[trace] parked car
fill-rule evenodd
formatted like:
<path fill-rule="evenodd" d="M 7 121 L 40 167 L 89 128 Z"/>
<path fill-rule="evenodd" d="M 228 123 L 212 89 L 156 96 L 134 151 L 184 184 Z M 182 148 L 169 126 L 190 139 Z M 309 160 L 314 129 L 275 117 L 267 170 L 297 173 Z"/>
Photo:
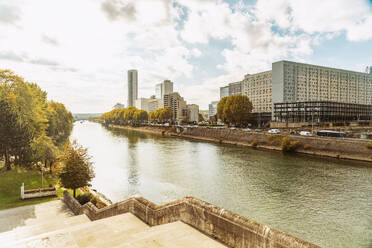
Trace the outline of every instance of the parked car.
<path fill-rule="evenodd" d="M 250 132 L 252 130 L 249 128 L 246 128 L 242 129 L 243 131 Z"/>
<path fill-rule="evenodd" d="M 292 135 L 296 135 L 298 134 L 294 131 L 290 131 L 290 133 L 288 134 Z"/>
<path fill-rule="evenodd" d="M 280 134 L 280 130 L 278 129 L 271 129 L 267 132 L 270 134 Z"/>
<path fill-rule="evenodd" d="M 255 129 L 255 132 L 262 132 L 264 130 L 260 129 Z"/>
<path fill-rule="evenodd" d="M 302 136 L 312 136 L 312 133 L 308 131 L 301 131 L 300 134 Z"/>
<path fill-rule="evenodd" d="M 230 127 L 231 130 L 236 130 L 236 128 L 234 127 Z"/>

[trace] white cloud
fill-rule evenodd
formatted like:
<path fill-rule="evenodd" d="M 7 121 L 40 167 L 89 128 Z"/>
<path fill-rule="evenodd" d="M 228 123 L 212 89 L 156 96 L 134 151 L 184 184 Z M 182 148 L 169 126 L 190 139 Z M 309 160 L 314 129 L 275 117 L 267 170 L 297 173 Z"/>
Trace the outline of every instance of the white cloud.
<path fill-rule="evenodd" d="M 126 70 L 134 68 L 139 69 L 140 95 L 146 97 L 152 95 L 154 85 L 164 79 L 169 79 L 175 82 L 181 94 L 190 102 L 200 104 L 202 108 L 206 108 L 209 101 L 219 99 L 218 87 L 231 81 L 242 79 L 244 74 L 269 69 L 273 61 L 289 57 L 299 59 L 312 54 L 314 46 L 321 44 L 324 39 L 331 39 L 344 32 L 350 41 L 372 39 L 372 20 L 371 9 L 364 0 L 313 0 L 258 0 L 255 5 L 246 5 L 241 1 L 233 8 L 221 0 L 67 0 L 63 1 L 51 0 L 2 0 L 0 4 L 0 67 L 12 69 L 29 80 L 37 82 L 48 92 L 50 98 L 63 102 L 74 112 L 93 112 L 106 111 L 117 102 L 126 102 Z M 194 76 L 197 60 L 206 61 L 212 65 L 217 64 L 214 56 L 205 59 L 208 53 L 203 47 L 212 46 L 217 39 L 227 44 L 223 47 L 215 47 L 214 51 L 225 58 L 216 67 L 214 75 L 222 75 L 217 77 L 211 76 L 202 82 Z"/>
<path fill-rule="evenodd" d="M 283 29 L 289 29 L 293 31 L 303 31 L 310 34 L 317 33 L 338 32 L 342 31 L 346 33 L 348 39 L 353 41 L 366 40 L 372 38 L 371 25 L 372 11 L 367 0 L 314 0 L 310 1 L 306 0 L 258 0 L 256 7 L 256 14 L 258 18 L 267 22 L 271 21 Z"/>

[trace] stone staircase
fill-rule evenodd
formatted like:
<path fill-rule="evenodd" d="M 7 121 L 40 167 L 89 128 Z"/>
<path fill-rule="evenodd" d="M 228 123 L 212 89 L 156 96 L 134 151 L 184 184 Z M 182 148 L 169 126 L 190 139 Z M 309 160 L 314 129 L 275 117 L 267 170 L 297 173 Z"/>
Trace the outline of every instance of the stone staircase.
<path fill-rule="evenodd" d="M 161 248 L 170 247 L 225 247 L 224 245 L 205 235 L 188 225 L 180 221 L 150 227 L 131 213 L 126 213 L 117 215 L 110 217 L 92 221 L 84 214 L 75 216 L 65 205 L 61 200 L 51 202 L 8 210 L 0 211 L 0 223 L 6 223 L 2 227 L 0 235 L 0 246 L 2 247 L 53 248 L 60 247 L 67 248 L 100 247 L 134 248 L 147 247 Z"/>

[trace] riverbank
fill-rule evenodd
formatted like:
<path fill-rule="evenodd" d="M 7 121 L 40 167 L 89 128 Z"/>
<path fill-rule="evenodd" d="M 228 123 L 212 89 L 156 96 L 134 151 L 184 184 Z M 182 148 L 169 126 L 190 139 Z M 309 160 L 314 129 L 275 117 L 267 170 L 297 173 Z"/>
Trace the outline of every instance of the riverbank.
<path fill-rule="evenodd" d="M 265 133 L 247 132 L 238 129 L 234 130 L 225 128 L 224 129 L 204 128 L 200 127 L 186 128 L 183 130 L 178 130 L 173 127 L 148 126 L 142 127 L 135 127 L 111 125 L 109 127 L 138 131 L 168 137 L 178 137 L 187 139 L 211 142 L 255 148 L 268 150 L 281 151 L 281 140 L 287 136 L 279 135 L 270 135 Z M 312 137 L 306 137 L 294 135 L 289 135 L 288 138 L 292 141 L 297 141 L 297 146 L 295 152 L 314 156 L 353 160 L 372 163 L 372 150 L 366 147 L 372 141 L 352 140 L 336 138 Z"/>

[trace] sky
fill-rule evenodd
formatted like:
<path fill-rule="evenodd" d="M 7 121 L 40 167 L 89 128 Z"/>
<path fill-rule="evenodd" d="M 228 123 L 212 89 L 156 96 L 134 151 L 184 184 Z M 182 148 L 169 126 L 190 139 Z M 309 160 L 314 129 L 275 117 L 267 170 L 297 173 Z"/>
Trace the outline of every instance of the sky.
<path fill-rule="evenodd" d="M 372 65 L 372 0 L 184 0 L 4 0 L 0 0 L 0 69 L 10 69 L 30 82 L 35 82 L 49 94 L 47 98 L 64 103 L 72 113 L 96 113 L 109 111 L 117 102 L 127 104 L 127 70 L 137 69 L 139 73 L 139 97 L 149 97 L 155 94 L 155 85 L 166 79 L 174 81 L 174 87 L 188 103 L 200 104 L 200 109 L 207 109 L 210 102 L 219 99 L 219 87 L 243 79 L 244 75 L 271 69 L 273 61 L 288 60 L 359 71 L 363 71 L 367 65 Z"/>

